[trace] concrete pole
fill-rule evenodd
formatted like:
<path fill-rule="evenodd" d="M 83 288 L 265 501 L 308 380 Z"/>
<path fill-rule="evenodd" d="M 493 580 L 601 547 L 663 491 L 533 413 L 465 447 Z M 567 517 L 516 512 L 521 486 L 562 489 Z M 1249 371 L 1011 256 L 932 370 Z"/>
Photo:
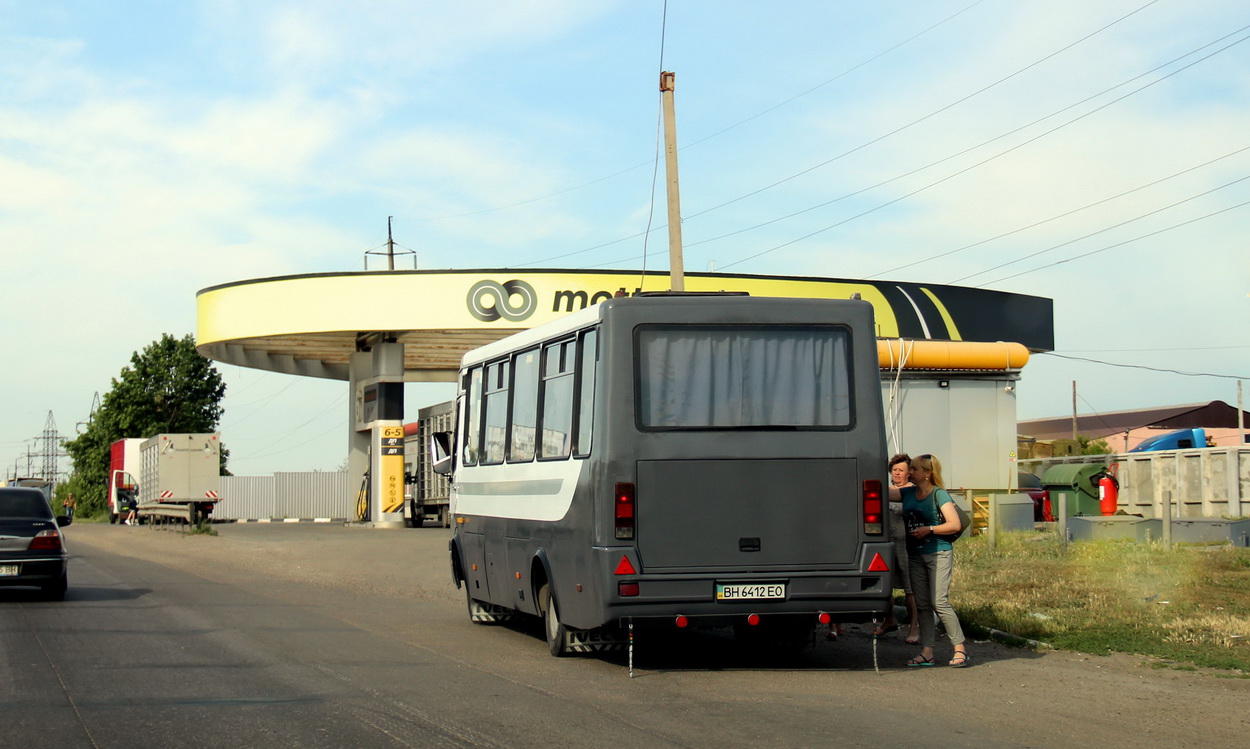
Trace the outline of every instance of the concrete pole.
<path fill-rule="evenodd" d="M 1052 493 L 1052 504 L 1055 497 L 1058 496 L 1058 508 L 1059 512 L 1057 522 L 1058 529 L 1060 537 L 1061 546 L 1066 552 L 1069 537 L 1068 530 L 1068 501 L 1067 492 L 1063 491 Z"/>
<path fill-rule="evenodd" d="M 394 271 L 394 246 L 392 228 L 393 216 L 388 216 L 388 250 L 387 254 L 388 258 L 388 270 Z"/>
<path fill-rule="evenodd" d="M 1172 543 L 1172 492 L 1166 489 L 1163 494 L 1162 521 L 1162 541 L 1165 549 L 1171 549 Z"/>
<path fill-rule="evenodd" d="M 351 353 L 349 368 L 349 387 L 348 454 L 349 488 L 352 494 L 352 508 L 355 513 L 357 495 L 369 470 L 370 456 L 370 432 L 357 430 L 356 425 L 361 416 L 361 385 L 371 377 L 373 360 L 371 352 L 364 351 Z"/>
<path fill-rule="evenodd" d="M 988 544 L 990 549 L 997 549 L 997 537 L 999 514 L 999 494 L 990 494 L 988 506 L 988 520 L 987 524 L 988 536 Z"/>
<path fill-rule="evenodd" d="M 1238 433 L 1238 448 L 1246 446 L 1245 423 L 1245 416 L 1243 404 L 1242 381 L 1238 379 L 1237 384 Z"/>
<path fill-rule="evenodd" d="M 662 95 L 664 122 L 666 163 L 671 290 L 676 291 L 684 291 L 684 267 L 682 243 L 675 120 L 674 89 L 675 74 L 671 72 L 662 72 L 660 78 L 660 88 Z"/>
<path fill-rule="evenodd" d="M 1072 440 L 1076 441 L 1078 437 L 1077 395 L 1076 381 L 1072 381 Z"/>

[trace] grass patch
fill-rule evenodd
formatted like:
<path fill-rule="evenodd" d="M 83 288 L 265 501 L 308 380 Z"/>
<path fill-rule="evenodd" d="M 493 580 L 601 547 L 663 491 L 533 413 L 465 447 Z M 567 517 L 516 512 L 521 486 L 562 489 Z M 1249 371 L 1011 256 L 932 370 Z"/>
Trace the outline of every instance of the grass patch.
<path fill-rule="evenodd" d="M 208 520 L 202 520 L 185 531 L 186 535 L 199 535 L 218 536 L 218 532 L 214 529 Z"/>
<path fill-rule="evenodd" d="M 997 549 L 991 549 L 984 535 L 959 542 L 951 601 L 972 632 L 996 629 L 1063 648 L 1093 654 L 1115 652 L 1138 653 L 1193 666 L 1250 672 L 1250 549 L 1231 547 L 1176 547 L 1167 551 L 1160 544 L 1123 541 L 1073 542 L 1065 552 L 1053 534 L 1043 532 L 999 533 Z"/>

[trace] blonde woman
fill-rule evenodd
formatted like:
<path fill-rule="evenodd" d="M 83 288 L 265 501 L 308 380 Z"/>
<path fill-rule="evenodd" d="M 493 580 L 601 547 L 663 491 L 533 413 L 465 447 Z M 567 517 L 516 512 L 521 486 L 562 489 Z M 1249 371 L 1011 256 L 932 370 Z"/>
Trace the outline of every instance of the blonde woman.
<path fill-rule="evenodd" d="M 954 561 L 953 546 L 945 534 L 958 534 L 961 524 L 952 499 L 942 486 L 941 463 L 935 456 L 925 454 L 912 459 L 910 477 L 913 486 L 890 489 L 890 499 L 901 498 L 908 535 L 909 572 L 918 610 L 921 652 L 906 663 L 909 667 L 934 666 L 934 647 L 936 636 L 935 613 L 941 621 L 954 647 L 954 655 L 947 665 L 957 668 L 969 666 L 971 659 L 957 615 L 948 600 Z"/>

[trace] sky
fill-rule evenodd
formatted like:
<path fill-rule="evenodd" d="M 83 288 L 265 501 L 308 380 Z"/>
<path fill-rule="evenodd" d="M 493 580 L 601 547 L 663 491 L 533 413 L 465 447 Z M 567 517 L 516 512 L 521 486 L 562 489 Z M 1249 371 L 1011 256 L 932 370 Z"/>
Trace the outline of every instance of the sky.
<path fill-rule="evenodd" d="M 1081 414 L 1237 398 L 1237 379 L 1250 379 L 1250 10 L 1244 0 L 998 0 L 796 1 L 698 0 L 328 1 L 0 0 L 0 256 L 6 283 L 0 303 L 1 370 L 0 468 L 25 475 L 50 417 L 61 437 L 73 436 L 133 354 L 164 334 L 194 333 L 196 292 L 219 283 L 294 274 L 380 269 L 391 215 L 402 268 L 665 269 L 668 265 L 658 82 L 660 70 L 674 71 L 685 270 L 957 284 L 1053 298 L 1056 352 L 1033 355 L 1016 390 L 1019 419 L 1071 414 L 1074 382 Z M 347 384 L 217 364 L 227 384 L 221 430 L 235 474 L 337 469 L 347 451 Z M 450 385 L 409 385 L 407 410 L 451 398 Z"/>

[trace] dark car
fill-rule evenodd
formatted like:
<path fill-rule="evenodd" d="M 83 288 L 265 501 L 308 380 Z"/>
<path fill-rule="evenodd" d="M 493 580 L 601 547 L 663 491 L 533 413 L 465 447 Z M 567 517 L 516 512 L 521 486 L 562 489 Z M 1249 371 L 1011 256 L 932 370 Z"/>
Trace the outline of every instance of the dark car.
<path fill-rule="evenodd" d="M 1022 471 L 1018 473 L 1018 492 L 1027 494 L 1032 498 L 1034 506 L 1034 522 L 1054 522 L 1048 490 L 1044 487 L 1040 478 L 1032 473 Z"/>
<path fill-rule="evenodd" d="M 67 587 L 68 554 L 59 527 L 71 523 L 67 516 L 55 517 L 44 493 L 36 489 L 16 487 L 0 487 L 0 587 L 31 586 L 40 588 L 46 597 L 53 600 L 63 600 Z"/>

